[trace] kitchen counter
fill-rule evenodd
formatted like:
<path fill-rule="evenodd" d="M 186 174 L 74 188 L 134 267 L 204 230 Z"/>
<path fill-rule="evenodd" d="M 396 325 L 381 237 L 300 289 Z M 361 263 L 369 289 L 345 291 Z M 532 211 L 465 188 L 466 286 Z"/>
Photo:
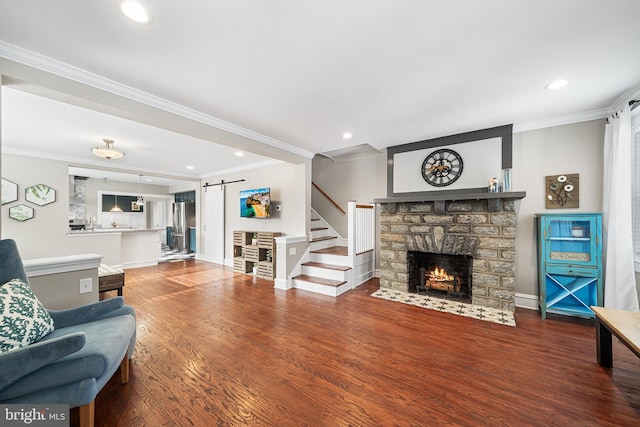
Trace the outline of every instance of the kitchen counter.
<path fill-rule="evenodd" d="M 92 230 L 69 231 L 66 236 L 79 243 L 75 246 L 81 247 L 85 251 L 98 253 L 104 256 L 104 263 L 119 268 L 132 268 L 156 265 L 161 256 L 161 243 L 165 229 L 137 229 L 136 228 L 104 228 Z"/>
<path fill-rule="evenodd" d="M 144 232 L 151 232 L 164 231 L 164 229 L 146 229 L 124 228 L 119 228 L 97 228 L 93 230 L 73 230 L 68 233 L 68 235 L 85 235 L 96 234 L 111 233 L 115 233 Z"/>

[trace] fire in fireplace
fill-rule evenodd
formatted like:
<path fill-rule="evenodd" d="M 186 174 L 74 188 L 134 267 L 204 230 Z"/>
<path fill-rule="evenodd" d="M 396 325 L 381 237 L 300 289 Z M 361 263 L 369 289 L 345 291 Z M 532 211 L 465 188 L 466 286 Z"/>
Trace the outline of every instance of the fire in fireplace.
<path fill-rule="evenodd" d="M 410 251 L 407 253 L 409 276 L 409 292 L 424 293 L 439 297 L 471 302 L 472 257 L 465 255 L 452 255 Z"/>
<path fill-rule="evenodd" d="M 420 288 L 443 290 L 457 293 L 460 287 L 461 280 L 459 276 L 448 274 L 444 268 L 437 267 L 431 271 L 427 271 L 424 267 L 419 268 L 420 274 Z"/>

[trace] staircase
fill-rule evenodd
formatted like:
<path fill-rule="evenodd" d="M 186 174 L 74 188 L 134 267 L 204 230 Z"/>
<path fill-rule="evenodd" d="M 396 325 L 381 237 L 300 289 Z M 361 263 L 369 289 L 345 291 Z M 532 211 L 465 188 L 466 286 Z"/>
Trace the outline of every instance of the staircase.
<path fill-rule="evenodd" d="M 337 234 L 320 218 L 312 211 L 312 224 L 310 236 L 310 245 L 309 260 L 301 264 L 301 273 L 293 278 L 294 288 L 336 297 L 352 288 L 352 269 L 348 255 L 348 246 L 339 246 L 340 240 Z"/>

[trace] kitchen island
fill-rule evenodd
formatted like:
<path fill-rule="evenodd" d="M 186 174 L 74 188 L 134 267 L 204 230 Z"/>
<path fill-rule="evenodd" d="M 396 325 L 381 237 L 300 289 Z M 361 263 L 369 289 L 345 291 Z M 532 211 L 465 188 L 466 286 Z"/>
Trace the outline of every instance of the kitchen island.
<path fill-rule="evenodd" d="M 78 253 L 97 253 L 103 256 L 103 263 L 118 268 L 132 268 L 156 265 L 161 255 L 161 246 L 164 229 L 105 228 L 90 230 L 71 231 L 66 235 L 74 247 L 78 248 Z"/>

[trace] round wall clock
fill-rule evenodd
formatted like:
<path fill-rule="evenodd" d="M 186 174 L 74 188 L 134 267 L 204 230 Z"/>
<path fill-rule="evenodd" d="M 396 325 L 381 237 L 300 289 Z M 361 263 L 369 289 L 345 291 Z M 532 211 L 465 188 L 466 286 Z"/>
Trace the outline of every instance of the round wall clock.
<path fill-rule="evenodd" d="M 450 185 L 456 181 L 461 175 L 463 168 L 463 162 L 462 158 L 456 151 L 449 149 L 439 149 L 429 154 L 423 162 L 421 171 L 424 179 L 428 184 L 437 187 L 442 187 Z"/>

